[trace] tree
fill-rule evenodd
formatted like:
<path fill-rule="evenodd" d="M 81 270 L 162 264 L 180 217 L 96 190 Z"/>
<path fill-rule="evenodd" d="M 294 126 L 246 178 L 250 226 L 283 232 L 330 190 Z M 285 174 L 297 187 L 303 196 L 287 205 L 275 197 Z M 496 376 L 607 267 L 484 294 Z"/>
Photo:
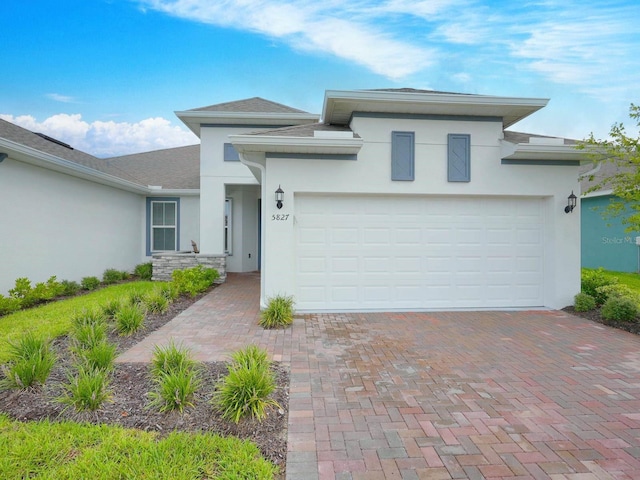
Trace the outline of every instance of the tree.
<path fill-rule="evenodd" d="M 583 194 L 601 190 L 612 190 L 612 199 L 609 205 L 601 211 L 604 218 L 620 217 L 622 222 L 626 227 L 626 232 L 640 231 L 640 131 L 635 138 L 627 134 L 625 126 L 621 123 L 615 123 L 611 128 L 608 140 L 599 140 L 594 137 L 593 133 L 585 140 L 579 144 L 578 148 L 584 149 L 596 165 L 602 166 L 606 163 L 612 163 L 614 168 L 606 169 L 611 172 L 604 175 L 597 176 L 595 172 L 583 177 L 594 183 Z M 629 110 L 629 116 L 640 128 L 640 106 L 632 103 Z"/>

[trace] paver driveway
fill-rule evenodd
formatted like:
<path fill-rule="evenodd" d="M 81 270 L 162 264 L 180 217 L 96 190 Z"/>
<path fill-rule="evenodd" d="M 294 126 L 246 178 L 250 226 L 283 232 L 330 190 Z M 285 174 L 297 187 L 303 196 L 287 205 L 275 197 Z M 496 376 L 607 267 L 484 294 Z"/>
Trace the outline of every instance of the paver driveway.
<path fill-rule="evenodd" d="M 258 327 L 258 275 L 230 275 L 227 282 L 121 357 L 120 361 L 148 361 L 152 345 L 174 338 L 190 346 L 202 360 L 226 360 L 228 353 L 251 342 L 265 347 L 275 359 L 291 365 L 287 474 L 288 479 L 374 479 L 525 478 L 580 479 L 640 478 L 640 337 L 559 312 L 479 312 L 327 314 L 299 316 L 288 330 L 265 331 Z"/>

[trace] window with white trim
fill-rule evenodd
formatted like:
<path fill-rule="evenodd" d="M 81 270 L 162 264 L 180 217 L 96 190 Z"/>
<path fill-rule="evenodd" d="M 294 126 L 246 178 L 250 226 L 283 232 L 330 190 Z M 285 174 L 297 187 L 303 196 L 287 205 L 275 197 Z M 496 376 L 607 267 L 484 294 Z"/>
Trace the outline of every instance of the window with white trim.
<path fill-rule="evenodd" d="M 232 255 L 232 198 L 226 198 L 225 201 L 224 227 L 224 250 L 228 255 Z"/>
<path fill-rule="evenodd" d="M 151 251 L 177 251 L 177 202 L 173 201 L 151 201 L 151 216 L 150 227 Z"/>

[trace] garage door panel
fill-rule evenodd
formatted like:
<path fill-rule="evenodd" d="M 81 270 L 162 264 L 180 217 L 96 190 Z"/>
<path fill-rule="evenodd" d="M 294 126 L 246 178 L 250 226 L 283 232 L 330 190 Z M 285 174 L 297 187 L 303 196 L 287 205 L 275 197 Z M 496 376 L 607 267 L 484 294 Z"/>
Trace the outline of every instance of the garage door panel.
<path fill-rule="evenodd" d="M 541 200 L 438 197 L 376 197 L 360 196 L 326 197 L 310 195 L 296 195 L 297 304 L 300 309 L 409 309 L 542 306 L 544 215 Z"/>

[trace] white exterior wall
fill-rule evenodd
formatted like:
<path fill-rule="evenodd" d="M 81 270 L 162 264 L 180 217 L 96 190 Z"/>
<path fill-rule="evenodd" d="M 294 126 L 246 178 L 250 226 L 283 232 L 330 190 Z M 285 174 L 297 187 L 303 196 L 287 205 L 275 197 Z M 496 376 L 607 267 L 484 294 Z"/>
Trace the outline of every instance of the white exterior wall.
<path fill-rule="evenodd" d="M 13 160 L 9 158 L 0 164 L 0 190 L 5 198 L 12 200 L 0 209 L 0 293 L 6 294 L 18 277 L 28 277 L 33 283 L 45 281 L 54 274 L 60 280 L 72 280 L 77 281 L 86 276 L 96 276 L 101 278 L 103 271 L 108 268 L 130 270 L 145 259 L 139 248 L 144 242 L 140 227 L 144 222 L 145 201 L 143 196 L 91 182 Z"/>
<path fill-rule="evenodd" d="M 545 307 L 560 308 L 573 303 L 573 296 L 580 290 L 580 216 L 578 210 L 566 215 L 563 208 L 571 191 L 578 192 L 577 167 L 549 166 L 502 165 L 500 142 L 502 127 L 499 122 L 370 119 L 365 118 L 354 118 L 351 128 L 365 140 L 357 161 L 335 160 L 283 159 L 271 158 L 267 160 L 266 192 L 274 192 L 280 184 L 285 192 L 284 207 L 279 211 L 270 197 L 263 202 L 265 224 L 264 283 L 263 299 L 279 293 L 295 292 L 295 247 L 294 228 L 295 194 L 302 192 L 329 193 L 352 193 L 473 196 L 478 195 L 504 196 L 507 203 L 512 196 L 543 198 L 546 206 L 544 285 Z M 391 181 L 391 131 L 415 131 L 415 181 Z M 447 137 L 449 133 L 471 134 L 471 181 L 467 183 L 447 182 Z M 272 215 L 290 215 L 286 221 L 272 220 Z"/>
<path fill-rule="evenodd" d="M 237 127 L 201 127 L 201 160 L 200 249 L 201 253 L 218 254 L 224 253 L 224 214 L 225 198 L 233 198 L 232 239 L 233 243 L 232 254 L 228 257 L 227 270 L 231 272 L 253 271 L 258 269 L 258 200 L 260 193 L 258 181 L 246 166 L 240 162 L 224 162 L 224 143 L 229 143 L 228 135 L 260 130 L 253 127 L 239 126 Z"/>

